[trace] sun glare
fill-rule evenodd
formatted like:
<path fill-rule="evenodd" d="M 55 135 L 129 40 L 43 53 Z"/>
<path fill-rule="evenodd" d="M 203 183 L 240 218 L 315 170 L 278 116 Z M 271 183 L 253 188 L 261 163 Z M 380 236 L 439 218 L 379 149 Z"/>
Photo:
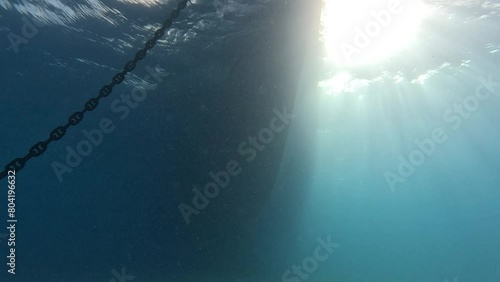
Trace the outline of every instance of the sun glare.
<path fill-rule="evenodd" d="M 421 22 L 427 12 L 426 7 L 421 0 L 324 0 L 324 6 L 321 18 L 322 26 L 322 38 L 326 51 L 326 60 L 330 63 L 339 66 L 367 65 L 379 62 L 404 48 L 409 47 L 415 40 Z"/>

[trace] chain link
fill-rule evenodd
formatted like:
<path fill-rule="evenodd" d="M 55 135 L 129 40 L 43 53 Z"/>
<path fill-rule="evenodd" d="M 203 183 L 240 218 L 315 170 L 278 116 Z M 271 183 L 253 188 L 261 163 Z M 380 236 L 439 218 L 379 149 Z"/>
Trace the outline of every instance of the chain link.
<path fill-rule="evenodd" d="M 157 29 L 152 38 L 145 43 L 144 47 L 135 54 L 135 58 L 125 64 L 123 71 L 116 74 L 112 79 L 111 83 L 102 87 L 99 91 L 98 96 L 90 99 L 84 104 L 84 109 L 81 111 L 73 113 L 68 119 L 67 123 L 63 126 L 56 127 L 50 134 L 49 139 L 37 143 L 30 148 L 28 153 L 25 157 L 15 159 L 6 165 L 4 171 L 0 172 L 0 179 L 1 179 L 7 176 L 9 170 L 15 170 L 16 172 L 24 168 L 27 161 L 43 154 L 47 149 L 48 145 L 52 142 L 59 140 L 64 137 L 69 127 L 78 125 L 83 119 L 86 112 L 93 111 L 99 104 L 99 100 L 110 95 L 114 86 L 121 83 L 125 78 L 126 74 L 134 70 L 138 62 L 146 57 L 147 51 L 153 48 L 158 40 L 164 35 L 166 29 L 170 27 L 183 9 L 187 7 L 188 0 L 182 0 L 172 12 L 170 18 L 164 21 L 161 28 Z"/>

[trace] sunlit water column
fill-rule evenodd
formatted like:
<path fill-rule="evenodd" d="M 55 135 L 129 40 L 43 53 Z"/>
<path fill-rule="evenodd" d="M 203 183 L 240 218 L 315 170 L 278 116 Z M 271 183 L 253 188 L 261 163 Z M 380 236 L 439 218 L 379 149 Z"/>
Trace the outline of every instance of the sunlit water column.
<path fill-rule="evenodd" d="M 266 208 L 260 219 L 263 236 L 260 240 L 260 251 L 272 250 L 275 255 L 267 254 L 268 262 L 285 272 L 311 255 L 319 238 L 330 236 L 339 246 L 326 261 L 319 263 L 313 279 L 329 279 L 361 281 L 400 281 L 405 277 L 438 280 L 440 274 L 464 262 L 454 244 L 468 236 L 454 231 L 461 229 L 459 222 L 466 222 L 469 228 L 485 228 L 499 213 L 493 211 L 492 199 L 498 199 L 499 193 L 492 190 L 499 180 L 491 170 L 498 166 L 499 149 L 490 141 L 498 139 L 499 133 L 492 124 L 499 117 L 493 110 L 499 103 L 500 94 L 486 97 L 488 89 L 483 88 L 476 108 L 474 95 L 481 77 L 499 73 L 495 63 L 500 61 L 492 39 L 473 34 L 485 34 L 495 20 L 468 24 L 468 39 L 460 40 L 463 24 L 470 21 L 465 11 L 457 14 L 442 5 L 423 6 L 417 1 L 400 1 L 400 7 L 393 1 L 370 1 L 375 6 L 363 6 L 360 1 L 330 1 L 337 4 L 328 23 L 336 28 L 330 38 L 324 38 L 327 60 L 323 61 L 319 46 L 311 43 L 309 60 L 304 68 L 294 111 L 296 117 L 290 130 L 279 176 Z M 466 99 L 472 101 L 465 119 L 454 108 Z M 415 260 L 429 268 L 424 272 L 413 264 Z M 345 32 L 346 37 L 339 39 L 338 32 Z"/>

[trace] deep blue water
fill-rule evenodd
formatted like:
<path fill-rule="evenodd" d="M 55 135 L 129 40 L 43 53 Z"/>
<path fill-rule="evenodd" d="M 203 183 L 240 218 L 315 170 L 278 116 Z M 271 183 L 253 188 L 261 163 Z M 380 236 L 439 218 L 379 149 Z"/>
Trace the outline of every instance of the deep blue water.
<path fill-rule="evenodd" d="M 500 281 L 500 212 L 499 208 L 500 122 L 499 21 L 500 1 L 425 2 L 436 10 L 422 22 L 416 43 L 381 63 L 362 67 L 331 66 L 322 60 L 325 51 L 320 39 L 321 1 L 282 0 L 192 0 L 160 41 L 99 106 L 38 157 L 30 159 L 16 175 L 16 275 L 9 273 L 7 177 L 2 180 L 0 215 L 0 281 L 52 282 L 73 281 L 219 281 L 418 282 Z M 47 138 L 53 129 L 66 123 L 71 114 L 80 110 L 138 51 L 177 5 L 177 1 L 96 1 L 0 1 L 0 88 L 0 163 L 5 164 L 26 154 L 32 145 Z M 339 90 L 327 82 L 348 72 L 349 76 Z"/>

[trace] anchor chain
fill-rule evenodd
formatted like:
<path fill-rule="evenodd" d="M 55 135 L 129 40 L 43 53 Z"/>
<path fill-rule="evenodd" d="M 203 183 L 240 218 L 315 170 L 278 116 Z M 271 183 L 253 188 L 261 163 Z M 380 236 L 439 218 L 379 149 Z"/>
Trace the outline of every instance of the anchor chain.
<path fill-rule="evenodd" d="M 46 151 L 49 144 L 58 140 L 64 137 L 69 127 L 78 125 L 83 119 L 86 113 L 94 110 L 98 106 L 101 99 L 110 95 L 114 86 L 120 84 L 125 78 L 126 74 L 134 70 L 137 63 L 146 57 L 147 51 L 153 48 L 158 40 L 164 35 L 166 29 L 170 28 L 172 25 L 174 20 L 178 18 L 182 10 L 187 7 L 188 0 L 182 0 L 171 13 L 170 18 L 164 21 L 161 27 L 155 31 L 154 36 L 145 43 L 144 48 L 138 51 L 135 55 L 134 59 L 126 63 L 122 72 L 115 74 L 110 83 L 102 87 L 99 91 L 98 96 L 90 99 L 84 104 L 83 110 L 74 113 L 69 117 L 67 122 L 65 125 L 56 127 L 50 134 L 47 140 L 39 142 L 32 146 L 24 157 L 20 157 L 13 160 L 6 165 L 4 170 L 0 174 L 0 179 L 5 178 L 10 170 L 18 171 L 24 168 L 27 161 L 41 155 Z"/>

